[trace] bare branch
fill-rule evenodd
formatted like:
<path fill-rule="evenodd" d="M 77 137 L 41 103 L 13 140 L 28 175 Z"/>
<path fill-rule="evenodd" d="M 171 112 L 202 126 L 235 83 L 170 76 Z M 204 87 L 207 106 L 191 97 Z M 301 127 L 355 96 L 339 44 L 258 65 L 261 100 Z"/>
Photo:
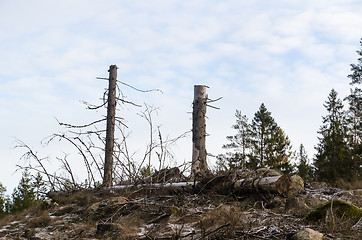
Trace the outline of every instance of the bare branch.
<path fill-rule="evenodd" d="M 45 158 L 42 159 L 38 158 L 37 154 L 33 152 L 33 150 L 26 144 L 22 141 L 18 139 L 17 140 L 19 144 L 20 145 L 17 145 L 13 148 L 25 148 L 27 152 L 20 158 L 23 159 L 28 159 L 32 158 L 36 160 L 39 164 L 41 168 L 42 168 L 44 173 L 47 177 L 51 186 L 51 187 L 54 191 L 54 183 L 51 181 L 50 176 L 42 162 Z"/>
<path fill-rule="evenodd" d="M 207 107 L 211 107 L 212 108 L 220 110 L 219 109 L 221 108 L 210 105 L 206 104 Z"/>
<path fill-rule="evenodd" d="M 162 93 L 163 94 L 162 90 L 158 89 L 144 90 L 139 89 L 132 86 L 124 82 L 116 80 L 118 81 L 116 82 L 119 82 L 124 85 L 129 87 L 137 91 L 142 92 L 144 93 L 149 92 L 157 91 Z"/>
<path fill-rule="evenodd" d="M 158 89 L 144 90 L 139 89 L 128 84 L 124 82 L 117 80 L 117 82 L 118 82 L 137 91 L 147 93 L 145 92 L 150 92 L 157 91 L 162 93 L 163 94 L 162 90 Z M 106 78 L 97 77 L 97 79 L 108 80 L 110 79 Z"/>
<path fill-rule="evenodd" d="M 206 102 L 209 103 L 218 101 L 222 99 L 224 97 L 220 97 L 214 100 L 208 98 Z"/>
<path fill-rule="evenodd" d="M 94 105 L 89 103 L 85 101 L 82 101 L 83 104 L 87 105 L 87 109 L 91 110 L 95 110 L 103 107 L 107 104 L 107 101 L 104 101 L 104 103 L 100 105 Z"/>
<path fill-rule="evenodd" d="M 123 100 L 125 99 L 117 98 L 116 99 L 116 100 L 121 101 L 123 103 L 125 103 L 133 105 L 137 107 L 142 107 L 142 106 L 129 101 Z"/>
<path fill-rule="evenodd" d="M 57 120 L 59 119 L 55 118 L 59 125 L 64 126 L 68 128 L 85 128 L 91 126 L 95 124 L 106 120 L 106 118 L 94 121 L 94 122 L 88 124 L 82 125 L 70 125 L 72 124 L 63 123 Z"/>

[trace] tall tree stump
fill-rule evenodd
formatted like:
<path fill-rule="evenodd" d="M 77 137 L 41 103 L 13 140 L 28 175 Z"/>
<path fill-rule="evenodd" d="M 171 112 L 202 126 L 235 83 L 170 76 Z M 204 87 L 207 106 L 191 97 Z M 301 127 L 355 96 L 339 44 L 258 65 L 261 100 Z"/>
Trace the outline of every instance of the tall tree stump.
<path fill-rule="evenodd" d="M 103 186 L 108 187 L 112 186 L 113 178 L 113 154 L 114 142 L 115 120 L 116 98 L 116 91 L 117 69 L 117 65 L 111 65 L 109 69 L 109 80 L 108 95 L 107 116 L 106 137 L 105 154 L 104 173 L 103 182 Z"/>
<path fill-rule="evenodd" d="M 206 103 L 207 99 L 206 90 L 206 86 L 202 85 L 195 85 L 194 88 L 193 114 L 193 118 L 192 131 L 193 135 L 192 140 L 193 140 L 192 163 L 192 174 L 195 180 L 208 176 L 210 172 L 207 166 L 206 158 L 207 156 L 205 140 L 206 140 Z"/>

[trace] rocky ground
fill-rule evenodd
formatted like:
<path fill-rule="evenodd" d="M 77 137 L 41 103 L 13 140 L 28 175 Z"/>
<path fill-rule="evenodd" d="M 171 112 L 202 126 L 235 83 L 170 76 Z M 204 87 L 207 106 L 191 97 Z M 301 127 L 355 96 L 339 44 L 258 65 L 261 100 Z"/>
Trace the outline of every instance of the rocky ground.
<path fill-rule="evenodd" d="M 292 239 L 292 236 L 303 229 L 310 228 L 323 234 L 323 239 L 362 239 L 362 226 L 358 227 L 356 217 L 347 217 L 347 214 L 338 215 L 337 212 L 330 211 L 317 222 L 308 222 L 305 218 L 308 212 L 329 201 L 339 199 L 354 205 L 358 208 L 362 208 L 362 189 L 356 190 L 344 190 L 327 187 L 321 184 L 311 184 L 306 187 L 304 192 L 295 197 L 289 198 L 275 194 L 261 193 L 252 193 L 221 195 L 211 191 L 207 192 L 183 191 L 172 189 L 163 190 L 146 187 L 134 189 L 104 190 L 85 190 L 68 193 L 58 193 L 50 196 L 55 201 L 49 205 L 36 208 L 15 216 L 8 216 L 0 220 L 0 239 Z"/>

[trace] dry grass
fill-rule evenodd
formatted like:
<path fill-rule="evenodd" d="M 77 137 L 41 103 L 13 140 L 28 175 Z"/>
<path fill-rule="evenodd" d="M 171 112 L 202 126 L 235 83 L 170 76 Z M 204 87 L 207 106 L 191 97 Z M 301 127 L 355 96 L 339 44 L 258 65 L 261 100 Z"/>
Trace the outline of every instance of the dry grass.
<path fill-rule="evenodd" d="M 362 189 L 362 181 L 360 180 L 355 181 L 351 182 L 348 182 L 343 179 L 338 179 L 335 184 L 335 187 L 348 190 L 355 189 Z"/>
<path fill-rule="evenodd" d="M 20 221 L 18 220 L 23 219 L 24 215 L 23 217 L 22 215 L 20 219 L 19 215 L 7 215 L 1 218 L 0 219 L 0 228 L 4 227 L 5 226 L 14 221 Z"/>
<path fill-rule="evenodd" d="M 80 191 L 70 192 L 57 193 L 49 194 L 49 197 L 54 201 L 61 205 L 76 204 L 79 206 L 86 206 L 97 201 L 100 198 L 97 198 L 95 194 L 95 190 L 91 191 L 84 190 Z"/>
<path fill-rule="evenodd" d="M 125 236 L 133 236 L 138 233 L 140 228 L 144 223 L 142 219 L 139 216 L 129 215 L 118 219 L 117 223 L 120 225 L 120 226 L 122 230 L 122 235 Z"/>
<path fill-rule="evenodd" d="M 0 227 L 6 226 L 7 225 L 12 222 L 17 221 L 21 221 L 25 219 L 27 215 L 28 216 L 33 216 L 42 214 L 45 210 L 43 209 L 41 204 L 37 204 L 27 209 L 16 213 L 5 215 L 4 217 L 0 218 Z"/>
<path fill-rule="evenodd" d="M 27 227 L 32 228 L 39 228 L 48 226 L 51 220 L 48 212 L 44 211 L 39 215 L 33 218 L 29 221 L 27 223 Z"/>

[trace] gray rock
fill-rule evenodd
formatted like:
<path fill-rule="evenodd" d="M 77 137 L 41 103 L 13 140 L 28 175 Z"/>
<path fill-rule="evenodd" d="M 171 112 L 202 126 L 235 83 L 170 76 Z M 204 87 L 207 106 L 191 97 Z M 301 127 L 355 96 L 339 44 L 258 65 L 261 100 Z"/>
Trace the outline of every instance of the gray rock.
<path fill-rule="evenodd" d="M 301 214 L 305 213 L 309 211 L 309 207 L 306 204 L 306 199 L 305 195 L 301 195 L 299 196 L 286 199 L 285 209 L 288 213 L 295 214 Z"/>
<path fill-rule="evenodd" d="M 323 238 L 323 234 L 313 230 L 314 229 L 306 228 L 305 229 L 299 232 L 292 236 L 291 240 L 322 240 Z"/>

